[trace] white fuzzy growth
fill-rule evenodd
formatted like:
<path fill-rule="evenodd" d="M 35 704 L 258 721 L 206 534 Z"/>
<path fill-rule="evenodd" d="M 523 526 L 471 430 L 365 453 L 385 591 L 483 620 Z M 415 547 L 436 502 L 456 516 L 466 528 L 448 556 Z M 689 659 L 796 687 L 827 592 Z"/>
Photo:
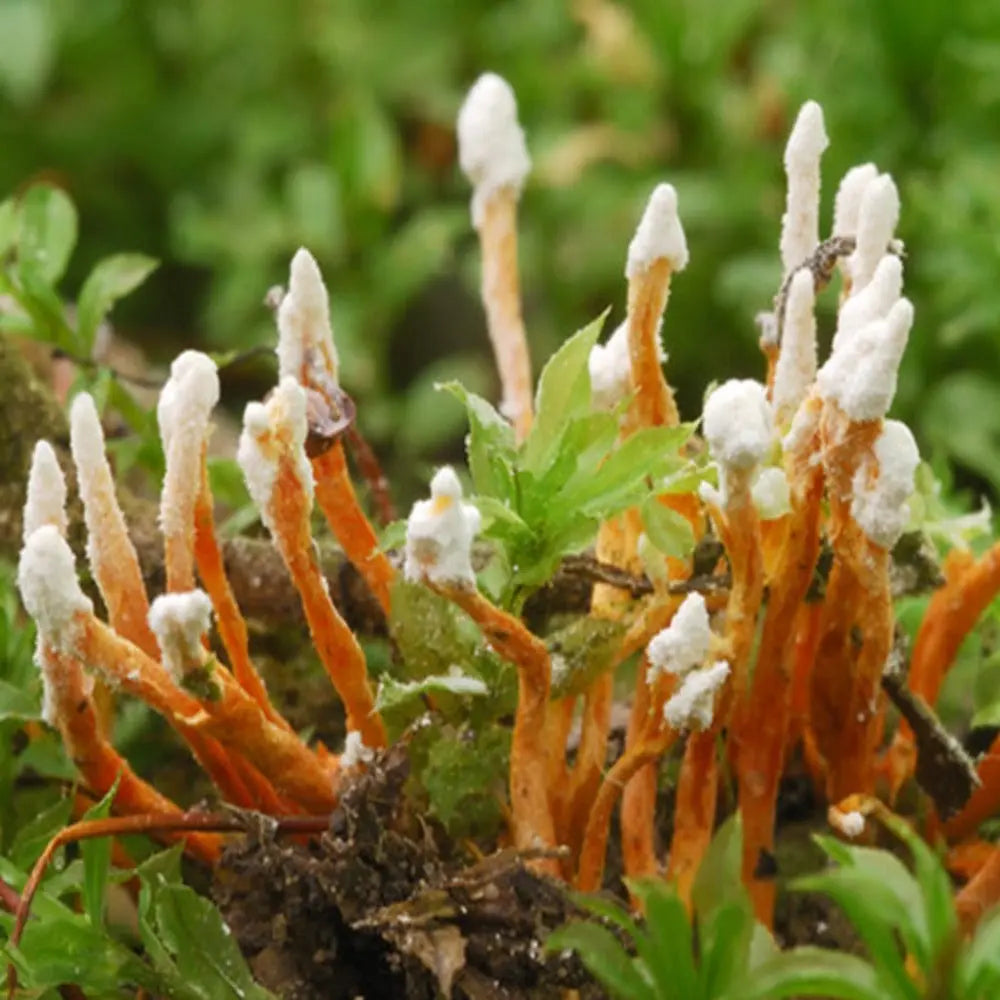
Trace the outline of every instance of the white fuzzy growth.
<path fill-rule="evenodd" d="M 413 581 L 428 580 L 437 584 L 471 588 L 475 586 L 475 577 L 471 562 L 471 545 L 480 528 L 481 518 L 477 508 L 464 502 L 461 485 L 453 469 L 446 466 L 438 470 L 431 482 L 431 498 L 415 503 L 408 518 L 404 569 L 406 578 Z"/>
<path fill-rule="evenodd" d="M 77 627 L 75 617 L 79 612 L 92 613 L 92 604 L 79 587 L 73 554 L 57 526 L 48 524 L 40 527 L 30 535 L 21 551 L 18 570 L 18 587 L 26 609 L 37 624 L 40 640 L 58 651 L 71 651 L 76 639 Z"/>
<path fill-rule="evenodd" d="M 211 412 L 218 403 L 220 390 L 217 367 L 213 360 L 201 352 L 189 350 L 181 353 L 172 363 L 170 377 L 161 392 L 157 408 L 157 415 L 160 433 L 165 453 L 169 454 L 170 443 L 175 435 L 193 439 L 204 436 Z"/>
<path fill-rule="evenodd" d="M 886 253 L 880 260 L 872 278 L 862 290 L 848 298 L 841 307 L 838 317 L 837 327 L 832 346 L 833 350 L 837 350 L 842 341 L 876 319 L 884 319 L 901 296 L 903 275 L 902 261 L 896 254 Z"/>
<path fill-rule="evenodd" d="M 340 766 L 342 770 L 349 770 L 362 765 L 370 764 L 374 758 L 374 750 L 364 744 L 361 733 L 356 730 L 349 730 L 345 738 L 344 750 L 340 758 Z"/>
<path fill-rule="evenodd" d="M 846 172 L 840 183 L 835 199 L 832 235 L 836 237 L 856 236 L 860 206 L 866 188 L 878 175 L 878 171 L 874 163 L 865 163 L 851 168 Z"/>
<path fill-rule="evenodd" d="M 106 476 L 111 481 L 110 470 L 106 462 L 104 436 L 98 413 L 92 397 L 87 393 L 80 393 L 74 398 L 70 411 L 70 434 L 71 452 L 77 471 L 80 491 L 86 504 L 88 493 Z"/>
<path fill-rule="evenodd" d="M 841 343 L 821 370 L 816 381 L 824 398 L 835 401 L 852 421 L 863 421 L 877 419 L 885 415 L 895 393 L 899 366 L 913 320 L 913 309 L 910 301 L 904 298 L 896 302 L 886 318 L 869 324 Z"/>
<path fill-rule="evenodd" d="M 777 467 L 768 467 L 760 472 L 753 484 L 751 490 L 752 499 L 760 517 L 764 520 L 772 520 L 787 514 L 791 508 L 790 488 L 785 470 Z"/>
<path fill-rule="evenodd" d="M 712 634 L 704 596 L 691 592 L 680 606 L 669 625 L 658 633 L 649 643 L 646 650 L 649 667 L 648 674 L 651 683 L 661 673 L 683 676 L 701 664 L 708 654 Z"/>
<path fill-rule="evenodd" d="M 908 427 L 899 421 L 887 420 L 873 447 L 875 468 L 869 458 L 863 461 L 855 474 L 853 485 L 852 516 L 872 542 L 889 550 L 898 540 L 908 522 L 910 513 L 908 501 L 913 492 L 915 472 L 920 460 L 917 446 Z"/>
<path fill-rule="evenodd" d="M 211 624 L 212 606 L 209 597 L 200 589 L 187 592 L 161 595 L 153 601 L 148 614 L 148 624 L 156 637 L 160 650 L 163 664 L 180 684 L 186 674 L 201 667 L 205 659 L 205 653 L 201 643 L 202 636 L 208 632 Z"/>
<path fill-rule="evenodd" d="M 688 263 L 688 252 L 685 235 L 678 214 L 677 194 L 672 184 L 660 183 L 653 191 L 635 234 L 629 246 L 625 274 L 628 279 L 633 279 L 647 270 L 659 259 L 667 259 L 673 271 L 682 271 Z"/>
<path fill-rule="evenodd" d="M 486 73 L 479 77 L 468 93 L 458 115 L 457 126 L 460 166 L 474 187 L 471 208 L 473 224 L 478 228 L 482 222 L 486 204 L 496 193 L 506 189 L 518 196 L 531 167 L 524 134 L 518 120 L 516 98 L 510 85 L 496 73 Z"/>
<path fill-rule="evenodd" d="M 787 296 L 780 351 L 775 370 L 773 390 L 773 407 L 778 425 L 784 427 L 790 422 L 797 408 L 805 398 L 816 376 L 817 360 L 814 280 L 810 269 L 806 267 L 797 271 L 792 278 Z"/>
<path fill-rule="evenodd" d="M 60 534 L 65 536 L 68 522 L 65 510 L 67 491 L 64 477 L 53 450 L 47 441 L 40 440 L 35 445 L 27 484 L 26 499 L 23 515 L 23 542 L 27 540 L 37 529 L 45 525 L 55 526 Z"/>
<path fill-rule="evenodd" d="M 866 822 L 863 814 L 858 811 L 851 811 L 844 813 L 834 810 L 830 816 L 831 824 L 844 836 L 850 839 L 855 839 L 863 834 Z"/>
<path fill-rule="evenodd" d="M 884 174 L 873 180 L 866 186 L 858 211 L 857 236 L 856 248 L 848 261 L 852 285 L 852 294 L 858 293 L 871 279 L 879 262 L 885 254 L 892 239 L 899 218 L 900 206 L 899 194 L 891 175 Z"/>
<path fill-rule="evenodd" d="M 820 160 L 823 152 L 829 144 L 821 107 L 814 101 L 808 101 L 801 108 L 786 146 L 784 162 L 788 185 L 786 207 L 782 222 L 780 249 L 783 266 L 786 274 L 798 267 L 812 254 L 819 241 Z"/>
<path fill-rule="evenodd" d="M 277 310 L 279 378 L 292 377 L 317 389 L 324 389 L 322 376 L 336 384 L 339 372 L 339 360 L 334 343 L 330 318 L 328 293 L 316 260 L 306 248 L 299 248 L 291 261 L 288 293 L 283 297 Z"/>
<path fill-rule="evenodd" d="M 714 390 L 705 403 L 704 412 L 704 433 L 712 456 L 723 470 L 747 470 L 760 463 L 770 446 L 773 435 L 773 421 L 764 386 L 754 380 L 729 380 Z"/>
<path fill-rule="evenodd" d="M 668 700 L 664 708 L 664 719 L 674 730 L 687 730 L 704 731 L 711 726 L 714 713 L 716 695 L 729 677 L 730 667 L 726 661 L 718 661 L 707 668 L 693 671 L 686 675 L 679 690 Z"/>
<path fill-rule="evenodd" d="M 588 361 L 588 366 L 591 384 L 591 398 L 594 407 L 598 409 L 613 409 L 631 390 L 631 365 L 629 351 L 627 323 L 622 322 L 613 333 L 605 345 L 596 344 L 591 350 Z"/>
<path fill-rule="evenodd" d="M 237 452 L 237 460 L 241 467 L 248 490 L 260 514 L 262 522 L 273 534 L 274 526 L 271 505 L 281 457 L 286 454 L 292 459 L 297 477 L 311 499 L 313 488 L 312 470 L 304 449 L 307 430 L 305 391 L 293 377 L 285 377 L 264 404 L 251 401 L 244 410 L 244 425 Z"/>

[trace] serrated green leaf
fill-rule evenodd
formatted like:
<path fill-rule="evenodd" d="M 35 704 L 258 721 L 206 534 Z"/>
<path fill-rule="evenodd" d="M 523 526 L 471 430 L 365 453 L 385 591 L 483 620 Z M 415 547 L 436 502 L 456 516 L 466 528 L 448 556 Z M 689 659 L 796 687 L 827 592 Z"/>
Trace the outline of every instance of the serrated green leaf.
<path fill-rule="evenodd" d="M 806 996 L 818 996 L 839 1000 L 889 1000 L 882 982 L 869 964 L 857 956 L 805 945 L 780 954 L 759 966 L 726 996 L 726 1000 L 776 1000 Z"/>
<path fill-rule="evenodd" d="M 406 541 L 407 525 L 406 519 L 398 519 L 383 527 L 380 538 L 380 548 L 384 551 L 402 548 Z"/>
<path fill-rule="evenodd" d="M 427 676 L 421 680 L 408 682 L 398 681 L 388 675 L 380 678 L 375 707 L 377 711 L 386 711 L 424 695 L 445 693 L 455 695 L 481 697 L 490 693 L 486 685 L 480 678 L 464 674 L 448 674 Z"/>
<path fill-rule="evenodd" d="M 638 969 L 635 961 L 610 931 L 595 923 L 573 922 L 551 934 L 546 942 L 546 949 L 551 952 L 566 950 L 576 951 L 586 967 L 609 992 L 611 996 L 620 1000 L 657 1000 L 656 990 L 642 975 Z"/>
<path fill-rule="evenodd" d="M 682 558 L 690 554 L 695 544 L 694 530 L 687 518 L 663 504 L 657 497 L 652 496 L 645 501 L 641 509 L 643 527 L 647 537 L 654 547 L 667 557 Z"/>
<path fill-rule="evenodd" d="M 19 215 L 18 260 L 19 271 L 23 282 L 30 276 L 49 286 L 54 286 L 62 276 L 77 239 L 77 213 L 72 201 L 61 189 L 45 184 L 35 184 L 21 198 Z"/>
<path fill-rule="evenodd" d="M 438 388 L 453 395 L 466 407 L 470 428 L 466 441 L 468 465 L 475 493 L 493 497 L 509 503 L 515 503 L 513 463 L 515 454 L 513 427 L 485 399 L 466 390 L 459 382 L 441 383 Z"/>
<path fill-rule="evenodd" d="M 588 363 L 590 352 L 597 340 L 607 315 L 607 311 L 568 339 L 547 362 L 540 376 L 535 404 L 535 417 L 530 431 L 524 442 L 520 456 L 522 467 L 533 472 L 539 472 L 547 467 L 570 420 L 586 412 L 590 403 L 590 385 Z"/>
<path fill-rule="evenodd" d="M 79 349 L 87 356 L 91 354 L 97 329 L 117 300 L 127 295 L 141 284 L 159 264 L 155 259 L 139 253 L 122 253 L 106 257 L 99 261 L 91 271 L 83 285 L 77 303 L 77 330 Z"/>

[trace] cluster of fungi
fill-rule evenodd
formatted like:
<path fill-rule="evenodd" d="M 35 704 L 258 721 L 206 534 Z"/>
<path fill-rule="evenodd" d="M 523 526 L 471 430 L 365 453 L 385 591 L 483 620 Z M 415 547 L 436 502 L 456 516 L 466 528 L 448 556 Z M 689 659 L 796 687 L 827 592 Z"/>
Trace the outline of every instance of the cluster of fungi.
<path fill-rule="evenodd" d="M 903 260 L 894 232 L 900 207 L 893 179 L 868 163 L 848 171 L 838 189 L 831 238 L 819 237 L 820 160 L 827 141 L 820 107 L 809 101 L 798 115 L 784 154 L 788 188 L 780 244 L 784 280 L 763 328 L 764 379 L 726 381 L 708 394 L 701 429 L 719 484 L 683 493 L 648 490 L 690 524 L 697 539 L 711 533 L 720 541 L 729 585 L 700 593 L 670 585 L 692 577 L 691 558 L 661 558 L 650 592 L 638 598 L 606 581 L 594 585 L 589 615 L 623 624 L 623 639 L 582 695 L 552 697 L 552 655 L 545 640 L 478 590 L 470 553 L 481 520 L 451 468 L 438 470 L 428 498 L 413 507 L 402 561 L 385 552 L 356 495 L 340 440 L 308 448 L 311 425 L 340 418 L 343 406 L 326 290 L 314 259 L 303 249 L 292 260 L 289 288 L 277 308 L 279 383 L 265 402 L 247 405 L 238 456 L 252 498 L 299 594 L 316 651 L 345 708 L 348 734 L 343 754 L 304 742 L 275 708 L 251 658 L 247 627 L 224 574 L 206 471 L 206 444 L 219 389 L 215 364 L 191 350 L 176 359 L 157 408 L 166 464 L 161 505 L 167 591 L 150 602 L 118 503 L 94 402 L 79 394 L 71 408 L 72 453 L 86 521 L 89 569 L 107 614 L 102 621 L 81 589 L 66 533 L 66 488 L 52 448 L 39 442 L 31 470 L 18 581 L 25 605 L 37 624 L 46 720 L 59 731 L 84 783 L 98 796 L 115 786 L 114 813 L 178 819 L 183 811 L 135 774 L 110 743 L 110 720 L 95 692 L 95 680 L 151 706 L 176 729 L 226 802 L 273 815 L 329 815 L 345 773 L 368 766 L 387 739 L 360 644 L 332 602 L 319 566 L 310 523 L 314 499 L 349 558 L 388 614 L 399 574 L 443 594 L 476 621 L 486 642 L 517 670 L 518 693 L 510 756 L 507 842 L 530 853 L 536 869 L 586 891 L 601 887 L 612 816 L 619 803 L 623 864 L 627 876 L 659 875 L 673 881 L 686 902 L 717 820 L 720 781 L 734 777 L 743 832 L 744 876 L 759 920 L 773 921 L 774 882 L 758 873 L 759 858 L 773 849 L 778 784 L 792 755 L 802 758 L 842 835 L 862 837 L 879 788 L 893 797 L 917 767 L 915 735 L 904 721 L 885 746 L 886 701 L 880 682 L 895 641 L 890 555 L 908 520 L 918 453 L 908 428 L 886 417 L 914 313 L 901 291 Z M 509 85 L 491 73 L 476 81 L 458 118 L 461 164 L 474 186 L 472 216 L 482 251 L 482 296 L 503 391 L 502 410 L 522 442 L 533 424 L 532 379 L 518 285 L 516 214 L 530 162 Z M 680 416 L 664 373 L 660 329 L 673 275 L 686 267 L 688 253 L 674 188 L 662 183 L 652 193 L 627 255 L 627 317 L 589 362 L 593 407 L 619 407 L 619 442 L 645 427 L 676 424 Z M 944 563 L 946 582 L 931 601 L 913 649 L 908 686 L 931 704 L 960 643 L 1000 587 L 995 551 L 978 560 L 958 549 Z M 1000 773 L 986 755 L 974 795 L 954 816 L 930 817 L 928 833 L 960 847 L 1000 805 Z M 599 562 L 641 574 L 642 521 L 636 509 L 601 523 L 593 544 Z M 970 879 L 957 898 L 967 929 L 1000 895 L 1000 853 L 962 850 Z M 635 654 L 641 655 L 624 750 L 608 765 L 615 668 Z M 667 857 L 658 855 L 655 816 L 659 764 L 677 741 L 683 741 Z M 815 297 L 838 271 L 840 296 L 832 350 L 818 366 Z M 220 833 L 177 828 L 188 853 L 212 864 L 225 841 Z M 813 587 L 824 546 L 833 554 L 823 588 Z M 570 754 L 567 739 L 576 719 L 580 730 Z"/>

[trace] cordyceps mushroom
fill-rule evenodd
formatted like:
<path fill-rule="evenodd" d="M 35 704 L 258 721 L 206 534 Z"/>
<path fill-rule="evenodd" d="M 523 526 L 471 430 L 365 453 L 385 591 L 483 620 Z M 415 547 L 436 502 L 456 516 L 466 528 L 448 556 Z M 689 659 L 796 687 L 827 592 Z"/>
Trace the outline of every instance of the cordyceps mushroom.
<path fill-rule="evenodd" d="M 351 419 L 352 414 L 344 411 L 348 402 L 339 385 L 339 362 L 330 322 L 328 293 L 316 261 L 306 249 L 300 248 L 291 261 L 289 287 L 277 310 L 279 379 L 294 378 L 307 392 L 310 404 L 321 411 L 318 432 L 322 438 L 324 425 L 329 425 L 337 434 L 337 428 Z M 390 609 L 390 594 L 395 572 L 386 555 L 379 547 L 377 533 L 362 509 L 350 478 L 343 446 L 338 435 L 310 453 L 318 505 L 346 555 L 367 583 L 387 614 Z"/>
<path fill-rule="evenodd" d="M 764 386 L 751 380 L 731 380 L 715 390 L 704 404 L 704 431 L 711 455 L 719 467 L 720 490 L 702 489 L 702 493 L 729 560 L 732 580 L 725 612 L 725 646 L 731 677 L 712 726 L 693 733 L 686 747 L 678 785 L 675 826 L 670 854 L 670 873 L 676 880 L 681 898 L 689 902 L 693 881 L 714 829 L 718 772 L 716 756 L 716 735 L 745 695 L 758 610 L 763 596 L 764 577 L 760 522 L 751 491 L 754 478 L 773 441 L 773 421 Z"/>
<path fill-rule="evenodd" d="M 874 782 L 874 753 L 877 740 L 881 673 L 891 647 L 894 621 L 889 583 L 889 552 L 905 523 L 906 500 L 911 492 L 918 456 L 912 437 L 903 425 L 886 425 L 883 419 L 895 391 L 897 370 L 912 322 L 913 308 L 906 299 L 888 302 L 892 281 L 884 294 L 875 297 L 871 308 L 877 317 L 857 328 L 852 324 L 838 331 L 838 342 L 816 382 L 823 399 L 821 430 L 823 463 L 830 505 L 829 537 L 834 553 L 818 649 L 811 679 L 810 729 L 826 765 L 828 797 L 836 801 L 854 792 L 870 792 Z M 872 212 L 873 220 L 859 219 L 858 252 L 873 240 L 888 240 L 886 227 L 898 212 L 898 199 L 890 179 L 878 178 L 869 185 L 860 210 Z M 854 295 L 861 295 L 879 268 L 864 254 L 851 260 Z M 850 315 L 848 298 L 840 313 Z"/>
<path fill-rule="evenodd" d="M 407 523 L 405 574 L 408 580 L 423 582 L 458 605 L 475 621 L 494 650 L 514 665 L 518 676 L 518 696 L 510 754 L 509 779 L 514 844 L 523 850 L 555 847 L 555 829 L 547 784 L 549 747 L 546 728 L 551 680 L 551 661 L 545 643 L 532 634 L 518 618 L 494 606 L 478 592 L 471 562 L 471 546 L 480 525 L 480 513 L 474 506 L 463 502 L 461 484 L 451 467 L 442 467 L 431 481 L 431 499 L 415 502 Z M 541 869 L 558 875 L 558 866 L 554 858 L 542 858 L 535 864 Z"/>
<path fill-rule="evenodd" d="M 329 594 L 315 550 L 310 526 L 313 492 L 312 470 L 304 448 L 307 431 L 305 390 L 292 376 L 285 376 L 265 403 L 249 403 L 245 410 L 244 425 L 237 456 L 244 473 L 248 489 L 300 595 L 311 635 L 322 664 L 345 706 L 348 729 L 360 732 L 366 745 L 379 748 L 386 744 L 385 728 L 377 711 L 368 677 L 366 661 L 358 640 L 339 614 Z"/>
<path fill-rule="evenodd" d="M 474 187 L 471 205 L 472 222 L 478 233 L 482 257 L 481 294 L 502 389 L 501 411 L 512 421 L 518 441 L 525 439 L 533 419 L 531 363 L 522 315 L 517 254 L 517 207 L 520 193 L 531 166 L 522 128 L 518 122 L 516 98 L 507 81 L 492 72 L 481 75 L 467 94 L 458 116 L 457 126 L 460 166 Z"/>

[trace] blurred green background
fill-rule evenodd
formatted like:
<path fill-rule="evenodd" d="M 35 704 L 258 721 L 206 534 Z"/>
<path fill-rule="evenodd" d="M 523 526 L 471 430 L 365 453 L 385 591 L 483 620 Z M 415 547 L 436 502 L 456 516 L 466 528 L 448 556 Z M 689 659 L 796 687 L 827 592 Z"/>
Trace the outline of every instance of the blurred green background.
<path fill-rule="evenodd" d="M 466 87 L 486 68 L 505 74 L 516 90 L 535 165 L 522 205 L 522 265 L 527 318 L 535 361 L 609 304 L 622 316 L 624 252 L 650 189 L 663 178 L 676 184 L 692 262 L 675 284 L 664 333 L 684 415 L 695 416 L 708 380 L 761 373 L 753 316 L 769 306 L 779 278 L 777 241 L 785 194 L 780 156 L 801 101 L 813 97 L 824 106 L 831 145 L 824 159 L 824 228 L 839 178 L 850 165 L 870 159 L 895 175 L 904 204 L 900 231 L 908 249 L 906 288 L 918 311 L 894 412 L 912 423 L 926 454 L 951 457 L 974 487 L 1000 486 L 1000 50 L 1000 4 L 992 0 L 639 0 L 630 4 L 601 0 L 426 0 L 422 4 L 392 0 L 0 0 L 0 193 L 43 179 L 66 188 L 81 210 L 81 241 L 62 288 L 73 291 L 99 256 L 134 249 L 162 259 L 160 271 L 115 310 L 116 327 L 159 363 L 186 345 L 222 351 L 272 342 L 271 318 L 261 303 L 268 286 L 285 281 L 289 256 L 302 243 L 315 251 L 329 283 L 346 387 L 359 402 L 362 423 L 406 494 L 431 460 L 456 453 L 464 418 L 456 402 L 432 391 L 434 380 L 457 376 L 481 393 L 496 394 L 477 291 L 478 253 L 467 215 L 468 190 L 455 165 L 453 122 Z M 225 387 L 230 403 L 262 390 L 272 372 L 257 370 Z M 823 301 L 828 329 L 835 292 Z"/>

